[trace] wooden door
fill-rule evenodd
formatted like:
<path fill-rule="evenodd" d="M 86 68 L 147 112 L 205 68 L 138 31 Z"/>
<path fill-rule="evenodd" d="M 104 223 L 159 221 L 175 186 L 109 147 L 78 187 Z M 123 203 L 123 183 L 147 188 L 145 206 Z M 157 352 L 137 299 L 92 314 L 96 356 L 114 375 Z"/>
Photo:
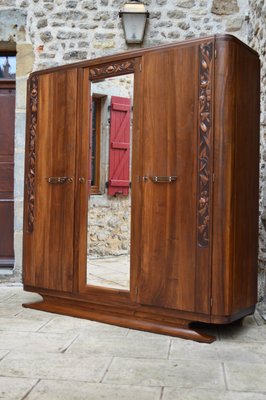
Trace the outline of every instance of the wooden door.
<path fill-rule="evenodd" d="M 141 136 L 141 157 L 139 173 L 139 183 L 142 187 L 142 201 L 140 259 L 140 265 L 137 280 L 136 300 L 143 304 L 201 313 L 210 313 L 210 275 L 208 219 L 210 215 L 205 215 L 205 227 L 200 221 L 202 196 L 208 204 L 210 185 L 209 181 L 211 161 L 210 147 L 200 142 L 201 129 L 200 124 L 206 116 L 198 116 L 205 111 L 199 108 L 199 99 L 202 95 L 200 85 L 206 78 L 203 71 L 201 76 L 200 68 L 207 63 L 203 56 L 203 51 L 198 44 L 194 44 L 167 50 L 150 53 L 144 56 L 142 77 L 143 87 L 143 94 L 140 107 L 143 111 L 143 124 Z M 209 125 L 204 133 L 206 142 L 211 143 L 211 131 Z M 205 175 L 206 185 L 204 194 L 200 176 Z M 159 182 L 165 177 L 173 177 L 171 182 Z M 209 81 L 207 89 L 211 90 Z M 213 51 L 211 44 L 209 52 Z"/>
<path fill-rule="evenodd" d="M 15 81 L 0 81 L 0 222 L 0 267 L 7 268 L 14 267 L 14 137 L 15 115 Z"/>
<path fill-rule="evenodd" d="M 75 166 L 76 126 L 77 102 L 77 70 L 73 68 L 32 76 L 29 82 L 28 93 L 28 110 L 25 177 L 26 182 L 25 191 L 24 246 L 24 285 L 53 289 L 60 291 L 72 291 L 73 283 L 73 261 L 74 213 Z"/>

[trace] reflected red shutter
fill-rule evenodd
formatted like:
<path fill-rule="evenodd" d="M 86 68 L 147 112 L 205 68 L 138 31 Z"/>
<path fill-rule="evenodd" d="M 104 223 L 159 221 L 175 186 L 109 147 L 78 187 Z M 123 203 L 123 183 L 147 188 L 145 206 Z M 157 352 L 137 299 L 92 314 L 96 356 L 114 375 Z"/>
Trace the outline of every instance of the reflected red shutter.
<path fill-rule="evenodd" d="M 128 195 L 129 191 L 129 175 L 130 153 L 130 112 L 131 102 L 130 98 L 126 98 L 114 96 L 111 97 L 110 124 L 110 140 L 109 163 L 109 177 L 108 194 L 112 196 L 118 194 Z"/>
<path fill-rule="evenodd" d="M 93 103 L 93 99 L 94 98 L 90 97 L 90 101 L 89 118 L 89 150 L 88 148 L 89 153 L 89 157 L 88 172 L 88 179 L 89 193 L 91 189 L 92 173 L 91 171 L 92 165 L 91 166 L 92 161 L 92 117 Z"/>

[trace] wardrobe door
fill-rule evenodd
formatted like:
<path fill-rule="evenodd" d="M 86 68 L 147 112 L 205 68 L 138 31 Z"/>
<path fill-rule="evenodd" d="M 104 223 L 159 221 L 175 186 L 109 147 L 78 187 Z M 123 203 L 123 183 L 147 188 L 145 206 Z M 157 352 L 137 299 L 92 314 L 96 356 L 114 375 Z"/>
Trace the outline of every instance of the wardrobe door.
<path fill-rule="evenodd" d="M 77 69 L 65 69 L 32 76 L 29 81 L 28 90 L 28 109 L 25 175 L 24 242 L 24 285 L 63 291 L 72 291 L 73 279 L 73 245 L 74 223 L 74 192 L 77 97 Z"/>
<path fill-rule="evenodd" d="M 139 303 L 195 312 L 210 313 L 210 242 L 209 238 L 210 196 L 211 141 L 210 102 L 211 90 L 210 73 L 212 53 L 212 42 L 202 48 L 197 44 L 151 53 L 144 57 L 142 77 L 143 81 L 143 95 L 140 107 L 143 111 L 142 152 L 142 168 L 140 182 L 142 189 L 141 250 L 136 299 Z"/>

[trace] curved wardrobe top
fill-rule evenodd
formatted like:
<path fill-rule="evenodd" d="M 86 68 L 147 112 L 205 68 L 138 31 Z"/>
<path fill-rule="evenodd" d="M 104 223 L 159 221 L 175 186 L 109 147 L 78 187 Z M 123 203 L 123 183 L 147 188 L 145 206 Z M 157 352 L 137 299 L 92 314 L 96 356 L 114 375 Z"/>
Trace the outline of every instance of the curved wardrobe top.
<path fill-rule="evenodd" d="M 117 61 L 126 60 L 141 56 L 147 53 L 153 52 L 160 51 L 164 49 L 170 49 L 172 48 L 193 45 L 196 43 L 201 43 L 207 40 L 213 40 L 217 42 L 231 41 L 243 45 L 253 53 L 258 56 L 257 52 L 234 36 L 229 34 L 218 34 L 216 35 L 206 36 L 173 43 L 164 45 L 160 45 L 155 47 L 143 48 L 136 50 L 100 57 L 94 59 L 77 62 L 49 68 L 32 72 L 29 77 L 36 75 L 44 74 L 60 70 L 68 69 L 73 68 L 85 68 Z"/>

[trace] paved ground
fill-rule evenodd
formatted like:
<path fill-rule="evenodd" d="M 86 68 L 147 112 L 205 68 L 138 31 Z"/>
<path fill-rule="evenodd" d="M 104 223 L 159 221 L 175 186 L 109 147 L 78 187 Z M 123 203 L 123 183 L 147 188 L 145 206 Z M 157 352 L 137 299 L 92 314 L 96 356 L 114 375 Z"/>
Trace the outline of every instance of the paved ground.
<path fill-rule="evenodd" d="M 130 263 L 130 257 L 125 255 L 120 256 L 106 257 L 103 258 L 95 257 L 88 257 L 87 264 L 88 284 L 93 285 L 104 287 L 122 289 L 129 290 Z"/>
<path fill-rule="evenodd" d="M 234 326 L 216 329 L 208 328 L 209 332 L 217 334 L 219 340 L 210 345 L 116 327 L 89 321 L 46 313 L 22 308 L 20 303 L 37 300 L 39 296 L 25 292 L 20 288 L 0 288 L 0 399 L 37 400 L 194 400 L 259 400 L 266 399 L 266 323 L 257 315 L 246 318 L 243 328 Z"/>

